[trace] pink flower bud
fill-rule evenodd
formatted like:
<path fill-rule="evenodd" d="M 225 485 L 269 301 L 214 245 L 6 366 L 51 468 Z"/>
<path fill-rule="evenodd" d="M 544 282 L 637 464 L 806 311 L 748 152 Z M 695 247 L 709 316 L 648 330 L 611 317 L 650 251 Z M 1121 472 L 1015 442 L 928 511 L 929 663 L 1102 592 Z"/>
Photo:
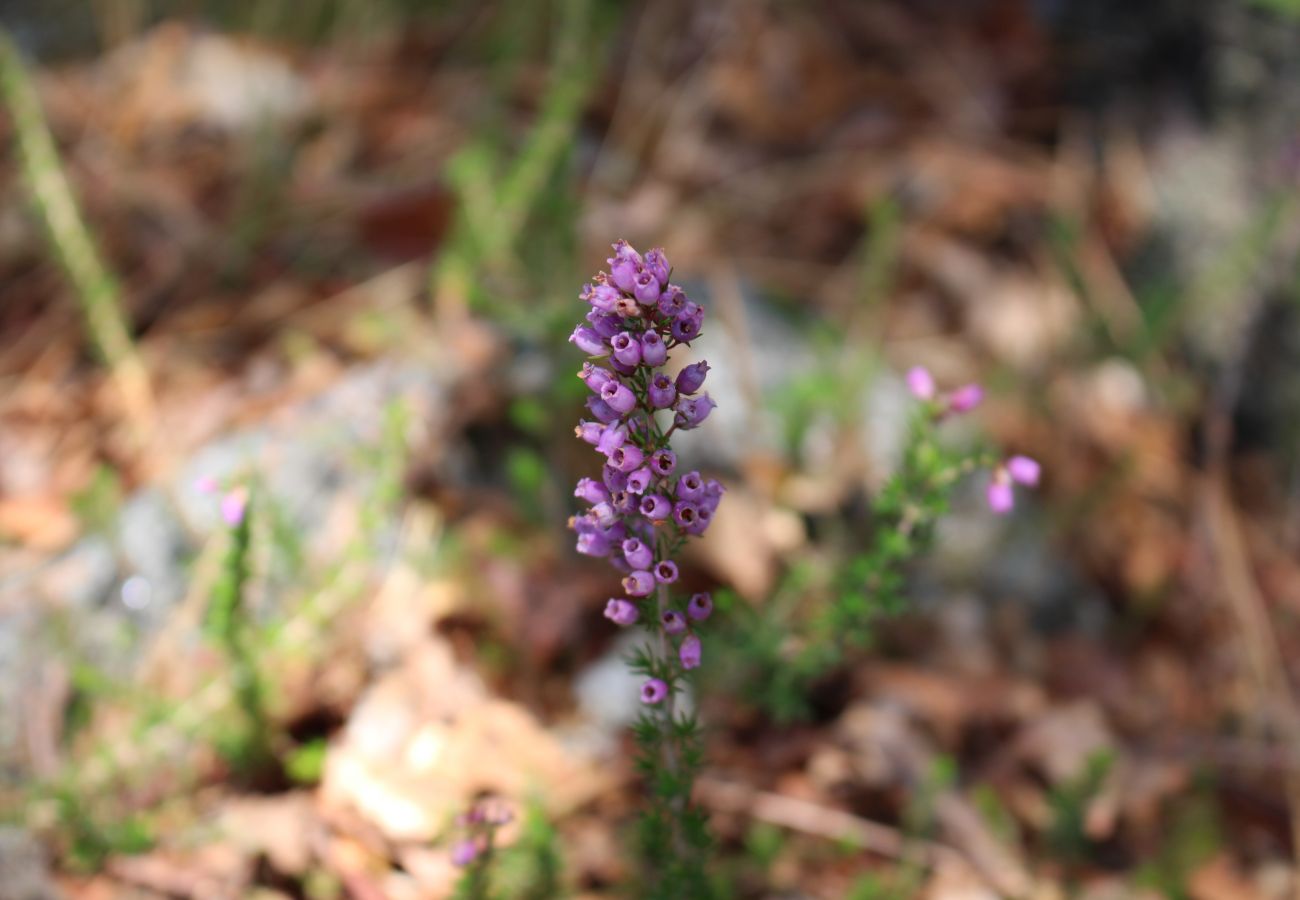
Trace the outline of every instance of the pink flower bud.
<path fill-rule="evenodd" d="M 679 658 L 683 668 L 687 670 L 695 669 L 700 665 L 702 649 L 700 639 L 695 635 L 690 635 L 683 639 L 679 649 Z"/>
<path fill-rule="evenodd" d="M 909 370 L 906 376 L 907 385 L 912 394 L 918 399 L 928 401 L 934 398 L 936 391 L 935 382 L 930 372 L 922 366 L 916 366 Z"/>
<path fill-rule="evenodd" d="M 1018 454 L 1008 459 L 1006 463 L 1006 469 L 1011 478 L 1018 483 L 1031 487 L 1038 485 L 1041 472 L 1040 464 L 1032 458 Z"/>
<path fill-rule="evenodd" d="M 244 521 L 248 499 L 248 491 L 246 487 L 240 486 L 227 493 L 220 502 L 220 513 L 223 520 L 230 527 L 236 527 Z"/>
<path fill-rule="evenodd" d="M 967 412 L 977 407 L 982 401 L 984 394 L 983 388 L 977 384 L 968 384 L 957 389 L 949 396 L 948 407 L 950 412 L 959 414 Z"/>
<path fill-rule="evenodd" d="M 1011 511 L 1014 504 L 1013 490 L 1010 481 L 995 476 L 989 485 L 986 494 L 989 507 L 995 514 L 1002 515 Z"/>

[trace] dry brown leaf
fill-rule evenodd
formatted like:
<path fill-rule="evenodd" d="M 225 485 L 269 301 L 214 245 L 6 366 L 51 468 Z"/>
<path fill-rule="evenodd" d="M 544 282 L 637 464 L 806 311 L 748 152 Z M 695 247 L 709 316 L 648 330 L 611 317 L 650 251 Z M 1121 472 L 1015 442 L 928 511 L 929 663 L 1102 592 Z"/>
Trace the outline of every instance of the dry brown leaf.
<path fill-rule="evenodd" d="M 321 792 L 325 808 L 350 807 L 359 811 L 393 841 L 433 840 L 479 793 L 491 793 L 518 803 L 536 795 L 551 811 L 571 809 L 607 787 L 607 777 L 565 748 L 530 713 L 517 704 L 490 697 L 479 676 L 457 665 L 447 643 L 430 637 L 395 670 L 376 682 L 360 700 L 341 739 L 329 748 Z"/>
<path fill-rule="evenodd" d="M 1196 868 L 1188 878 L 1187 889 L 1192 900 L 1265 900 L 1266 895 L 1242 872 L 1235 860 L 1225 853 L 1221 853 Z"/>
<path fill-rule="evenodd" d="M 756 600 L 765 596 L 771 587 L 775 577 L 779 552 L 803 540 L 801 523 L 791 521 L 791 513 L 779 511 L 743 486 L 729 486 L 725 502 L 720 505 L 698 551 L 712 568 L 746 598 Z"/>
<path fill-rule="evenodd" d="M 61 498 L 50 496 L 23 496 L 19 497 L 0 498 L 0 541 L 12 540 L 43 551 L 56 551 L 67 547 L 77 535 L 79 528 L 76 518 Z"/>
<path fill-rule="evenodd" d="M 313 856 L 312 848 L 320 836 L 323 827 L 316 816 L 314 799 L 308 792 L 292 792 L 270 797 L 241 797 L 226 801 L 218 815 L 218 826 L 232 845 L 254 858 L 263 854 L 278 873 L 299 877 L 307 871 Z"/>
<path fill-rule="evenodd" d="M 222 900 L 243 895 L 252 873 L 250 863 L 234 847 L 223 844 L 209 844 L 193 852 L 183 853 L 162 850 L 140 855 L 111 857 L 106 864 L 106 872 L 126 884 L 158 892 L 165 895 L 200 900 Z"/>

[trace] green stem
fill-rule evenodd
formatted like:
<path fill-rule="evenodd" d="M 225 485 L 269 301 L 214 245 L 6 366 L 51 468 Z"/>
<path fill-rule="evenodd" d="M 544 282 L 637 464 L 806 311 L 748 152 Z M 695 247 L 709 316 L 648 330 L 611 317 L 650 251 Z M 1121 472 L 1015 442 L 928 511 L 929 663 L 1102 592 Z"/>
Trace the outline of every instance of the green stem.
<path fill-rule="evenodd" d="M 0 93 L 11 114 L 15 140 L 20 154 L 24 181 L 47 235 L 49 246 L 71 282 L 81 307 L 90 339 L 119 384 L 133 415 L 145 412 L 151 404 L 147 374 L 133 344 L 120 301 L 121 288 L 103 262 L 61 166 L 58 152 L 18 49 L 6 30 L 0 27 Z"/>
<path fill-rule="evenodd" d="M 666 740 L 662 742 L 664 764 L 668 772 L 676 779 L 679 773 L 679 768 L 674 734 L 675 712 L 675 684 L 671 684 L 663 708 L 666 725 Z M 657 628 L 660 654 L 666 666 L 671 666 L 672 656 L 670 643 L 661 623 Z M 666 584 L 659 584 L 657 591 L 657 620 L 660 624 L 668 607 L 668 592 Z"/>

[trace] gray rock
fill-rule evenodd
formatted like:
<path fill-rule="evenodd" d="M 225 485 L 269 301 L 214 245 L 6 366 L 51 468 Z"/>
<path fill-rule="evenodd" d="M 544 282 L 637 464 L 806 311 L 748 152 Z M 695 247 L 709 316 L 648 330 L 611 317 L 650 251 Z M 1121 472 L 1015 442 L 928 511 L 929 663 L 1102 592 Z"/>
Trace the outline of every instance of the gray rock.
<path fill-rule="evenodd" d="M 745 288 L 743 307 L 743 336 L 736 335 L 714 302 L 705 332 L 680 359 L 681 364 L 707 359 L 710 367 L 705 389 L 717 404 L 705 427 L 674 436 L 674 448 L 688 467 L 735 468 L 745 456 L 756 451 L 778 454 L 784 452 L 786 409 L 771 401 L 828 363 L 797 321 L 787 320 L 781 312 Z M 859 409 L 860 443 L 866 455 L 865 468 L 878 480 L 893 471 L 900 457 L 913 402 L 901 377 L 882 365 L 875 370 L 865 372 L 856 397 L 848 400 Z M 814 411 L 799 449 L 804 465 L 815 468 L 823 458 L 829 463 L 841 424 L 831 408 L 836 398 L 827 398 L 821 409 Z"/>
<path fill-rule="evenodd" d="M 366 366 L 344 377 L 338 384 L 319 395 L 280 412 L 269 422 L 223 438 L 199 450 L 170 486 L 187 526 L 199 534 L 209 533 L 220 524 L 216 500 L 195 487 L 197 480 L 207 477 L 224 484 L 253 475 L 282 516 L 304 537 L 304 545 L 308 550 L 342 492 L 365 495 L 374 484 L 376 473 L 365 462 L 362 450 L 376 446 L 382 438 L 387 404 L 400 397 L 406 404 L 415 423 L 433 425 L 446 417 L 445 393 L 447 374 L 431 367 L 388 362 Z"/>
<path fill-rule="evenodd" d="M 118 562 L 111 542 L 103 535 L 92 535 L 80 541 L 69 550 L 35 573 L 33 579 L 36 590 L 43 596 L 53 600 L 73 612 L 85 612 L 98 607 L 109 601 L 120 578 Z"/>
<path fill-rule="evenodd" d="M 583 669 L 574 679 L 573 688 L 581 724 L 563 731 L 562 739 L 570 748 L 596 757 L 607 756 L 616 751 L 627 729 L 637 718 L 643 708 L 639 698 L 642 678 L 629 670 L 626 658 L 648 638 L 641 628 L 623 631 L 608 651 Z M 689 713 L 695 706 L 689 691 L 677 697 L 677 711 Z"/>
<path fill-rule="evenodd" d="M 683 365 L 706 359 L 710 366 L 704 389 L 717 404 L 705 427 L 673 436 L 674 449 L 692 466 L 734 467 L 744 455 L 755 450 L 778 451 L 783 433 L 782 413 L 767 401 L 797 378 L 811 371 L 817 359 L 812 347 L 794 323 L 786 321 L 768 304 L 744 288 L 743 317 L 744 337 L 735 336 L 717 302 L 711 303 L 703 334 L 688 350 L 674 351 L 674 362 Z M 706 286 L 687 286 L 688 293 L 705 296 Z M 750 378 L 761 402 L 755 404 L 746 383 Z"/>
<path fill-rule="evenodd" d="M 993 516 L 982 498 L 986 476 L 975 475 L 960 490 L 949 515 L 940 521 L 929 565 L 917 572 L 922 608 L 932 611 L 949 598 L 949 585 L 973 586 L 988 605 L 1013 603 L 1022 607 L 1029 622 L 1041 633 L 1048 634 L 1074 630 L 1098 637 L 1111 617 L 1102 591 L 1092 584 L 1050 543 L 1050 531 L 1042 520 L 1043 513 L 1032 493 L 1018 492 L 1016 514 L 1006 517 Z"/>
<path fill-rule="evenodd" d="M 57 900 L 63 896 L 50 879 L 48 863 L 44 850 L 34 837 L 24 830 L 12 827 L 0 827 L 0 900 Z"/>
<path fill-rule="evenodd" d="M 136 597 L 147 596 L 147 603 L 120 604 L 123 610 L 151 626 L 156 626 L 170 609 L 182 599 L 187 579 L 186 566 L 194 548 L 184 526 L 163 492 L 156 488 L 145 488 L 129 498 L 122 510 L 117 530 L 117 538 L 131 574 L 145 581 L 132 582 L 144 589 L 136 591 Z"/>
<path fill-rule="evenodd" d="M 229 482 L 252 474 L 296 534 L 308 559 L 324 559 L 334 510 L 371 494 L 378 476 L 368 454 L 382 438 L 389 401 L 403 399 L 413 428 L 434 432 L 448 416 L 446 393 L 457 373 L 450 365 L 422 362 L 383 362 L 357 369 L 317 396 L 277 411 L 264 423 L 224 436 L 199 449 L 169 484 L 145 487 L 126 500 L 110 537 L 87 537 L 61 556 L 46 560 L 37 554 L 6 551 L 0 579 L 0 775 L 18 777 L 21 721 L 19 700 L 31 681 L 33 666 L 49 656 L 73 653 L 113 677 L 129 678 L 143 645 L 185 596 L 190 580 L 189 564 L 202 539 L 220 526 L 217 498 L 197 490 L 195 483 L 201 475 Z M 384 547 L 393 540 L 393 530 L 380 528 L 365 537 L 375 545 L 382 565 Z M 271 604 L 278 603 L 286 586 L 273 577 L 259 593 Z"/>

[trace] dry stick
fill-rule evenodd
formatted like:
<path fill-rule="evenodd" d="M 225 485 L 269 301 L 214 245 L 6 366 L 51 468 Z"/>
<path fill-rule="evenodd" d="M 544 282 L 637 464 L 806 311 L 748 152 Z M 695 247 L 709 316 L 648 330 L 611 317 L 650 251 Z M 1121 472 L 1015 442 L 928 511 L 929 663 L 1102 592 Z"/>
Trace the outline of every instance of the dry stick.
<path fill-rule="evenodd" d="M 1219 562 L 1221 585 L 1231 611 L 1237 619 L 1241 641 L 1259 694 L 1265 698 L 1287 745 L 1300 760 L 1300 707 L 1289 681 L 1285 659 L 1268 611 L 1268 604 L 1253 575 L 1249 553 L 1232 500 L 1227 469 L 1233 436 L 1231 412 L 1239 399 L 1252 337 L 1262 317 L 1264 305 L 1257 291 L 1251 311 L 1237 335 L 1237 345 L 1211 396 L 1205 430 L 1206 470 L 1199 487 L 1200 512 L 1208 534 L 1212 556 Z M 1285 790 L 1289 809 L 1294 863 L 1300 867 L 1300 775 L 1294 768 L 1285 775 Z M 1300 900 L 1300 877 L 1294 878 L 1293 895 Z"/>
<path fill-rule="evenodd" d="M 1251 671 L 1260 695 L 1272 701 L 1269 705 L 1292 753 L 1300 756 L 1300 716 L 1295 695 L 1289 683 L 1281 649 L 1267 609 L 1267 604 L 1250 570 L 1250 561 L 1238 518 L 1230 498 L 1222 461 L 1215 459 L 1201 486 L 1202 508 L 1212 543 L 1212 551 L 1219 563 L 1223 591 L 1237 620 L 1244 651 L 1251 664 Z M 1292 848 L 1296 861 L 1300 865 L 1300 772 L 1293 764 L 1284 775 L 1291 822 Z M 1300 878 L 1296 878 L 1295 895 L 1300 899 Z"/>
<path fill-rule="evenodd" d="M 716 811 L 746 815 L 763 822 L 839 842 L 852 843 L 869 852 L 891 859 L 902 859 L 919 851 L 923 863 L 928 866 L 950 865 L 971 873 L 987 883 L 983 875 L 956 849 L 933 841 L 905 837 L 895 828 L 795 797 L 757 790 L 744 784 L 705 777 L 697 782 L 697 794 L 702 802 Z"/>
<path fill-rule="evenodd" d="M 64 269 L 79 300 L 90 338 L 109 369 L 122 395 L 126 411 L 137 431 L 137 440 L 146 437 L 152 398 L 147 372 L 134 347 L 120 303 L 120 286 L 102 261 L 62 169 L 57 151 L 19 52 L 6 30 L 0 27 L 0 91 L 11 114 L 14 136 L 21 156 L 24 180 L 46 231 L 50 247 Z"/>

